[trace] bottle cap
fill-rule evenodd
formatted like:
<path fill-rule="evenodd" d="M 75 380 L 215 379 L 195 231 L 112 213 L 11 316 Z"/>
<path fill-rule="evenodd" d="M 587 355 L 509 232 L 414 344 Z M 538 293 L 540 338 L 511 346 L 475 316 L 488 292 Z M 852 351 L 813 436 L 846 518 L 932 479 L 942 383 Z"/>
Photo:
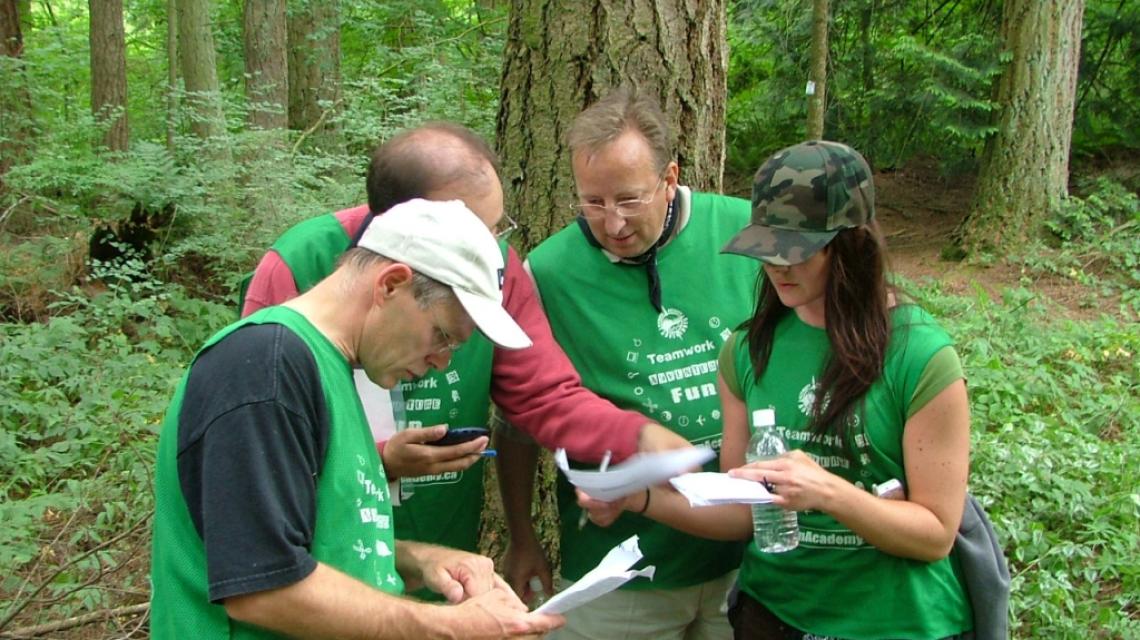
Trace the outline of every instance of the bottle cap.
<path fill-rule="evenodd" d="M 905 499 L 905 495 L 903 491 L 903 486 L 900 480 L 896 478 L 892 478 L 880 484 L 874 484 L 872 488 L 873 494 L 878 497 L 892 499 Z"/>
<path fill-rule="evenodd" d="M 775 414 L 774 409 L 769 408 L 767 409 L 762 409 L 754 410 L 752 415 L 754 426 L 775 426 Z"/>

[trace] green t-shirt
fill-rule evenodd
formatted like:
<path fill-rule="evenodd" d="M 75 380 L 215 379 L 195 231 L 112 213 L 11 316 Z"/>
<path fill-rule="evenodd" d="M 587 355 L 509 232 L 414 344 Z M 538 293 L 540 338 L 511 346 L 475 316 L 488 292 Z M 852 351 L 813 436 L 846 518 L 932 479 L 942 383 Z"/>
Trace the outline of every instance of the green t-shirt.
<path fill-rule="evenodd" d="M 223 329 L 207 342 L 202 352 L 245 325 L 271 323 L 281 324 L 298 335 L 311 351 L 318 368 L 329 419 L 328 444 L 316 489 L 317 507 L 312 541 L 308 546 L 313 558 L 378 589 L 397 594 L 403 592 L 403 582 L 395 567 L 395 544 L 387 482 L 353 382 L 351 367 L 339 350 L 301 315 L 285 307 L 270 307 Z M 278 638 L 277 634 L 229 619 L 222 605 L 209 602 L 204 543 L 195 528 L 181 490 L 177 460 L 179 416 L 189 373 L 183 378 L 168 409 L 159 442 L 156 466 L 156 502 L 152 560 L 152 635 L 156 638 Z"/>
<path fill-rule="evenodd" d="M 824 512 L 799 512 L 800 545 L 792 551 L 775 554 L 762 553 L 751 543 L 746 548 L 740 574 L 741 588 L 787 623 L 814 634 L 858 640 L 884 638 L 941 638 L 972 629 L 972 614 L 955 561 L 950 557 L 929 563 L 883 553 Z M 892 478 L 904 480 L 902 433 L 916 394 L 934 396 L 957 377 L 928 371 L 929 362 L 952 343 L 930 314 L 911 304 L 892 309 L 892 333 L 882 377 L 872 385 L 856 418 L 855 440 L 858 460 L 852 461 L 839 443 L 830 438 L 813 438 L 807 427 L 816 398 L 816 385 L 830 351 L 826 330 L 805 324 L 792 312 L 780 320 L 775 332 L 772 353 L 764 374 L 757 379 L 748 354 L 746 337 L 738 333 L 729 356 L 749 411 L 774 407 L 778 426 L 790 449 L 802 449 L 829 471 L 867 490 Z M 922 380 L 942 379 L 937 391 Z"/>
<path fill-rule="evenodd" d="M 717 383 L 717 354 L 732 330 L 751 310 L 758 262 L 718 251 L 749 221 L 750 207 L 746 200 L 694 192 L 691 196 L 688 223 L 657 255 L 664 311 L 659 313 L 650 302 L 645 267 L 613 263 L 599 250 L 589 244 L 576 224 L 562 230 L 533 250 L 528 261 L 556 338 L 581 375 L 584 385 L 622 408 L 639 411 L 698 444 L 708 444 L 719 450 L 721 435 L 721 414 Z M 626 584 L 629 589 L 680 588 L 712 580 L 739 566 L 740 544 L 709 541 L 691 536 L 638 515 L 626 514 L 608 528 L 589 525 L 578 531 L 579 513 L 571 486 L 560 475 L 558 489 L 561 529 L 562 575 L 576 581 L 617 544 L 637 533 L 645 564 L 657 566 L 654 581 L 638 580 Z"/>
<path fill-rule="evenodd" d="M 410 497 L 394 508 L 397 538 L 426 542 L 469 551 L 477 550 L 480 520 L 484 501 L 484 463 L 482 459 L 466 470 L 408 479 L 413 485 Z M 477 331 L 452 357 L 447 370 L 430 371 L 420 379 L 400 384 L 405 404 L 407 427 L 414 428 L 444 424 L 455 426 L 486 426 L 489 418 L 493 344 Z M 307 291 L 335 269 L 336 261 L 349 247 L 351 240 L 335 215 L 330 213 L 304 221 L 288 230 L 274 243 L 273 248 L 289 268 L 300 293 Z M 507 245 L 500 243 L 505 261 Z M 435 597 L 423 592 L 424 597 Z"/>

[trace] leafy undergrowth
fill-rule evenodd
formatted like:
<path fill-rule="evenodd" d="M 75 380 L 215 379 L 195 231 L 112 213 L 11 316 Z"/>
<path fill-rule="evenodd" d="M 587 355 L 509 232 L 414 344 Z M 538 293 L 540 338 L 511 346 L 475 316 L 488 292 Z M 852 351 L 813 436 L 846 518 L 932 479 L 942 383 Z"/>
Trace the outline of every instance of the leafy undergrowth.
<path fill-rule="evenodd" d="M 1043 274 L 1059 278 L 1082 290 L 1085 294 L 1081 306 L 1114 314 L 1133 321 L 1140 319 L 1140 197 L 1117 182 L 1103 176 L 1092 180 L 1081 180 L 1084 196 L 1071 196 L 1045 225 L 1049 235 L 1011 258 L 1012 263 L 1021 265 L 1029 274 Z M 1116 301 L 1115 308 L 1105 308 L 1105 301 Z"/>
<path fill-rule="evenodd" d="M 934 284 L 916 291 L 923 304 L 940 318 L 955 338 L 969 379 L 973 426 L 971 489 L 986 506 L 1004 543 L 1013 579 L 1012 611 L 1015 638 L 1091 637 L 1117 638 L 1140 637 L 1140 474 L 1135 459 L 1140 447 L 1140 333 L 1136 324 L 1106 316 L 1094 321 L 1058 320 L 1055 308 L 1024 289 L 1006 290 L 1001 301 L 992 301 L 981 289 L 975 297 L 947 296 Z"/>
<path fill-rule="evenodd" d="M 146 575 L 156 434 L 170 395 L 186 361 L 209 334 L 233 317 L 232 308 L 187 297 L 180 287 L 147 280 L 139 273 L 119 273 L 139 279 L 112 280 L 106 292 L 94 293 L 78 289 L 58 293 L 53 317 L 45 323 L 0 324 L 0 461 L 0 565 L 10 569 L 0 576 L 0 633 L 93 612 L 113 611 L 146 601 L 149 590 Z"/>

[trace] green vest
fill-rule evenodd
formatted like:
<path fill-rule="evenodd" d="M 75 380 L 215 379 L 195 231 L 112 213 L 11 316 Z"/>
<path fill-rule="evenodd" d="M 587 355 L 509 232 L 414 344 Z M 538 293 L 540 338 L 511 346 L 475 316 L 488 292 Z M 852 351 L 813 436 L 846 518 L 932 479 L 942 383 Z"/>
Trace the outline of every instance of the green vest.
<path fill-rule="evenodd" d="M 410 479 L 414 485 L 411 497 L 394 509 L 397 537 L 471 551 L 477 551 L 479 529 L 484 498 L 484 461 L 480 460 L 466 470 Z M 413 428 L 443 424 L 454 426 L 487 426 L 490 409 L 490 387 L 493 346 L 481 333 L 477 332 L 452 356 L 448 370 L 432 371 L 416 381 L 401 383 L 408 426 Z M 286 231 L 272 246 L 290 269 L 299 293 L 303 293 L 332 273 L 338 259 L 349 247 L 351 241 L 336 216 L 331 213 L 304 221 Z M 506 263 L 507 251 L 505 243 L 500 243 Z"/>
<path fill-rule="evenodd" d="M 760 553 L 753 543 L 747 546 L 739 578 L 741 588 L 786 622 L 809 633 L 856 640 L 886 638 L 943 638 L 972 628 L 972 615 L 955 562 L 948 558 L 929 563 L 882 553 L 824 512 L 799 512 L 800 544 L 795 550 L 776 554 Z M 892 311 L 893 328 L 882 377 L 872 385 L 857 416 L 856 442 L 858 461 L 853 463 L 834 440 L 811 439 L 806 427 L 816 398 L 816 382 L 831 351 L 825 329 L 805 325 L 793 312 L 781 320 L 774 335 L 769 374 L 756 381 L 743 332 L 736 336 L 732 357 L 748 410 L 774 407 L 777 423 L 790 449 L 803 449 L 829 471 L 867 490 L 892 478 L 904 480 L 902 437 L 909 403 L 930 358 L 952 341 L 924 310 L 907 304 Z"/>
<path fill-rule="evenodd" d="M 404 584 L 395 567 L 395 542 L 387 483 L 353 381 L 351 369 L 343 354 L 302 316 L 289 308 L 271 307 L 225 328 L 207 342 L 200 354 L 240 327 L 252 324 L 279 323 L 298 335 L 308 346 L 316 362 L 329 416 L 329 441 L 317 487 L 317 514 L 310 552 L 315 559 L 380 590 L 396 594 L 402 593 Z M 178 421 L 188 373 L 183 378 L 168 409 L 159 441 L 156 468 L 156 503 L 152 557 L 152 635 L 156 638 L 278 638 L 273 632 L 229 619 L 223 606 L 209 603 L 204 545 L 195 528 L 181 491 L 177 470 Z"/>
<path fill-rule="evenodd" d="M 717 384 L 717 356 L 724 341 L 751 310 L 758 262 L 739 256 L 718 254 L 729 239 L 749 222 L 750 209 L 748 201 L 716 195 L 692 193 L 690 219 L 679 235 L 660 251 L 658 261 L 664 311 L 658 314 L 650 302 L 645 267 L 615 264 L 587 242 L 577 225 L 570 225 L 540 245 L 527 258 L 555 336 L 581 375 L 584 385 L 623 408 L 641 412 L 696 443 L 721 447 L 721 415 Z M 628 512 L 607 529 L 589 525 L 580 532 L 577 526 L 580 514 L 571 486 L 560 475 L 558 490 L 561 521 L 562 576 L 575 581 L 596 565 L 606 552 L 633 534 L 639 535 L 645 563 L 657 566 L 653 582 L 638 580 L 626 584 L 629 589 L 681 588 L 712 580 L 739 566 L 741 544 L 703 540 Z M 716 460 L 706 467 L 717 471 Z"/>

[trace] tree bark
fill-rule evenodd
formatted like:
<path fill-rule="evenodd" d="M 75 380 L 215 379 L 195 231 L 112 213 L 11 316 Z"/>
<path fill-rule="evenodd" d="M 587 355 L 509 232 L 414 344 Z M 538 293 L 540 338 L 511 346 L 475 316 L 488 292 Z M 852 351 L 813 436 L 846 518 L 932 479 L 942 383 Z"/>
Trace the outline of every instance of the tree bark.
<path fill-rule="evenodd" d="M 824 131 L 824 117 L 826 109 L 826 91 L 828 44 L 829 0 L 813 0 L 812 33 L 810 53 L 809 89 L 807 97 L 808 106 L 806 138 L 810 140 L 822 139 Z"/>
<path fill-rule="evenodd" d="M 246 93 L 249 106 L 248 118 L 251 127 L 265 129 L 284 129 L 288 123 L 287 109 L 288 101 L 287 31 L 285 0 L 245 0 L 243 13 Z"/>
<path fill-rule="evenodd" d="M 724 164 L 727 50 L 724 0 L 512 0 L 501 87 L 502 94 L 497 127 L 497 143 L 510 213 L 520 221 L 519 244 L 527 250 L 567 223 L 571 216 L 567 206 L 573 189 L 569 153 L 563 136 L 578 112 L 621 83 L 633 82 L 657 95 L 676 139 L 682 182 L 699 190 L 720 191 Z"/>
<path fill-rule="evenodd" d="M 958 231 L 958 238 L 962 249 L 969 252 L 1015 247 L 1027 241 L 1067 195 L 1072 125 L 1080 47 L 1084 0 L 1005 0 L 1001 33 L 1011 60 L 999 80 L 997 94 L 1001 108 L 997 133 L 988 143 L 983 157 L 972 210 Z"/>
<path fill-rule="evenodd" d="M 103 139 L 103 145 L 113 151 L 128 151 L 129 140 L 127 108 L 126 50 L 122 0 L 89 0 L 90 21 L 89 25 L 91 80 L 91 101 L 92 111 L 97 120 L 107 120 L 109 125 Z"/>
<path fill-rule="evenodd" d="M 191 130 L 199 138 L 206 139 L 220 135 L 224 130 L 224 117 L 221 105 L 216 65 L 216 54 L 210 19 L 210 0 L 177 0 L 178 46 L 181 70 L 186 92 L 186 101 L 191 108 Z"/>
<path fill-rule="evenodd" d="M 24 47 L 21 25 L 22 16 L 16 0 L 0 0 L 0 132 L 0 186 L 0 192 L 5 190 L 3 178 L 11 166 L 23 160 L 27 152 L 27 147 L 31 136 L 33 111 L 23 57 Z"/>
<path fill-rule="evenodd" d="M 288 87 L 289 99 L 288 122 L 289 128 L 306 132 L 316 146 L 328 149 L 339 145 L 335 115 L 340 99 L 340 44 L 338 3 L 334 0 L 290 0 L 287 19 L 288 37 Z"/>

